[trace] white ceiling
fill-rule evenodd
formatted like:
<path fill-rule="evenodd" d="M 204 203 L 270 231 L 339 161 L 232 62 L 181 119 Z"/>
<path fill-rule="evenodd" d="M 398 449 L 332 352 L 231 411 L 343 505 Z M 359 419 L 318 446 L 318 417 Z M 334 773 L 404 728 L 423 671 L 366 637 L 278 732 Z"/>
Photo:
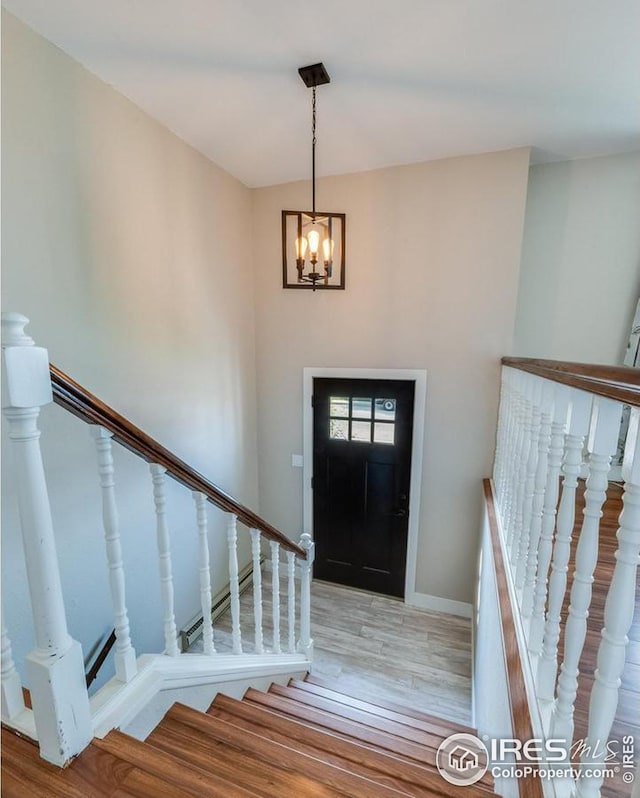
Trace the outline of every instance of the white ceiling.
<path fill-rule="evenodd" d="M 10 11 L 250 187 L 310 177 L 310 92 L 297 75 L 297 67 L 323 60 L 331 77 L 331 84 L 318 89 L 318 175 L 335 174 L 531 144 L 535 161 L 559 160 L 640 149 L 640 1 L 632 0 L 259 0 L 2 0 Z"/>

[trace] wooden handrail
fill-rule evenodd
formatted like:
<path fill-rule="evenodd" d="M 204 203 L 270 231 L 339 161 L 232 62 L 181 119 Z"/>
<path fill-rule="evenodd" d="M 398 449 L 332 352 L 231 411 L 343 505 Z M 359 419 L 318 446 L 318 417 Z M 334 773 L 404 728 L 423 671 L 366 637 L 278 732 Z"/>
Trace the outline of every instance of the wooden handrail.
<path fill-rule="evenodd" d="M 560 383 L 634 406 L 640 406 L 640 370 L 622 366 L 611 366 L 529 358 L 502 357 L 502 365 L 531 373 Z"/>
<path fill-rule="evenodd" d="M 305 550 L 259 516 L 212 483 L 159 443 L 52 364 L 50 370 L 54 402 L 89 424 L 99 425 L 111 431 L 116 441 L 148 462 L 163 465 L 171 477 L 191 490 L 203 493 L 209 501 L 221 509 L 237 516 L 238 520 L 248 527 L 257 529 L 269 539 L 277 542 L 286 550 L 294 552 L 305 560 L 307 555 Z"/>

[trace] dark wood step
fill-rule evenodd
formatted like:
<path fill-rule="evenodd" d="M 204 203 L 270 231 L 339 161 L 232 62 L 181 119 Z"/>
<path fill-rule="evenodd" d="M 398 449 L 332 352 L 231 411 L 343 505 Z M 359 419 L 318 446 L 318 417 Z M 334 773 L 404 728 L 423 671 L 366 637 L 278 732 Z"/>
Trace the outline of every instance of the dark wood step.
<path fill-rule="evenodd" d="M 446 720 L 434 718 L 427 720 L 423 718 L 416 718 L 409 714 L 404 709 L 398 708 L 393 710 L 380 704 L 376 699 L 366 700 L 339 692 L 324 685 L 320 685 L 308 680 L 290 679 L 288 686 L 297 689 L 303 690 L 355 709 L 359 709 L 381 717 L 439 737 L 443 739 L 454 733 L 460 733 L 462 728 L 454 724 L 450 726 Z M 474 729 L 464 729 L 465 733 L 475 734 Z"/>
<path fill-rule="evenodd" d="M 61 769 L 41 759 L 37 745 L 3 728 L 2 737 L 2 798 L 116 798 L 174 798 L 178 794 L 190 798 L 254 798 L 258 794 L 236 789 L 234 785 L 216 778 L 202 777 L 186 772 L 181 762 L 125 735 L 113 731 L 104 741 L 94 740 L 68 767 Z"/>
<path fill-rule="evenodd" d="M 310 726 L 323 730 L 327 730 L 353 740 L 360 741 L 380 750 L 404 757 L 436 771 L 436 749 L 413 742 L 405 737 L 389 733 L 341 716 L 280 695 L 275 692 L 263 693 L 249 687 L 243 699 L 288 716 L 293 717 Z M 493 779 L 487 772 L 475 786 L 493 793 Z"/>
<path fill-rule="evenodd" d="M 293 718 L 281 715 L 248 701 L 240 701 L 218 694 L 207 713 L 226 720 L 284 744 L 294 745 L 310 754 L 355 773 L 369 778 L 416 797 L 437 795 L 450 796 L 452 787 L 434 770 L 397 755 L 377 749 L 363 742 L 352 740 L 326 730 L 321 730 L 304 724 Z M 486 790 L 470 786 L 465 789 L 464 798 L 486 798 Z"/>
<path fill-rule="evenodd" d="M 340 702 L 312 692 L 292 687 L 283 687 L 277 684 L 272 684 L 268 692 L 341 717 L 417 744 L 436 751 L 443 740 L 449 736 L 449 732 L 437 734 L 410 727 L 402 723 L 377 715 L 344 702 Z"/>
<path fill-rule="evenodd" d="M 406 791 L 384 785 L 369 777 L 363 777 L 318 757 L 317 750 L 310 753 L 297 741 L 284 737 L 278 742 L 269 734 L 265 734 L 268 730 L 256 725 L 251 728 L 242 728 L 221 717 L 202 713 L 180 704 L 174 704 L 165 717 L 178 721 L 210 739 L 219 740 L 251 754 L 262 761 L 290 771 L 302 773 L 316 780 L 345 793 L 353 798 L 398 798 L 402 795 L 407 795 Z"/>
<path fill-rule="evenodd" d="M 203 734 L 176 720 L 167 713 L 160 724 L 147 739 L 148 743 L 160 750 L 172 753 L 183 761 L 183 769 L 188 763 L 205 774 L 218 773 L 224 778 L 259 795 L 274 798 L 299 798 L 303 796 L 316 796 L 320 798 L 337 798 L 345 793 L 302 774 L 283 769 L 277 764 L 261 761 L 248 752 L 230 744 Z"/>
<path fill-rule="evenodd" d="M 244 798 L 260 796 L 261 792 L 255 792 L 238 786 L 233 779 L 227 780 L 219 773 L 206 773 L 194 768 L 185 767 L 184 762 L 175 756 L 173 751 L 162 751 L 146 742 L 142 742 L 118 731 L 109 733 L 103 740 L 94 739 L 93 746 L 116 757 L 123 762 L 133 765 L 138 770 L 155 777 L 166 785 L 165 791 L 160 793 L 148 792 L 149 796 L 161 795 L 173 798 L 177 795 L 194 796 L 201 798 Z M 145 781 L 142 776 L 139 781 Z"/>
<path fill-rule="evenodd" d="M 463 733 L 476 734 L 475 729 L 451 720 L 435 716 L 397 702 L 392 701 L 378 695 L 372 695 L 362 691 L 349 689 L 348 697 L 370 703 L 378 707 L 387 709 L 393 712 L 416 719 L 434 727 L 440 726 L 446 729 L 448 734 L 457 733 Z M 305 676 L 304 682 L 329 689 L 333 692 L 337 692 L 343 695 L 348 695 L 336 689 L 336 684 L 310 673 Z"/>
<path fill-rule="evenodd" d="M 264 693 L 249 687 L 245 695 L 244 700 L 257 704 L 285 715 L 293 717 L 310 726 L 335 732 L 352 739 L 368 743 L 380 749 L 404 756 L 423 765 L 435 766 L 435 752 L 414 743 L 387 733 L 376 730 L 353 721 L 303 704 L 273 693 Z"/>
<path fill-rule="evenodd" d="M 40 758 L 38 746 L 31 741 L 21 737 L 7 729 L 3 728 L 1 737 L 2 747 L 2 798 L 88 798 L 90 787 L 77 772 L 76 762 L 63 771 Z M 103 798 L 107 793 L 100 788 L 95 792 L 96 798 Z M 91 747 L 83 755 L 92 755 Z"/>

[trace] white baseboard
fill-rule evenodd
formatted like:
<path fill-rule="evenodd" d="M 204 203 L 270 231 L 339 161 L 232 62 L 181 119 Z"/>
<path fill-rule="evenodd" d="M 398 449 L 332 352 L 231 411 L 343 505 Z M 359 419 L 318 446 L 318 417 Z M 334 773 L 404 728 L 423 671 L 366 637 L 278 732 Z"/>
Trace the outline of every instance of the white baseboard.
<path fill-rule="evenodd" d="M 410 606 L 428 610 L 450 614 L 466 618 L 471 618 L 473 610 L 472 604 L 444 598 L 418 592 L 413 592 L 405 597 L 405 603 Z"/>

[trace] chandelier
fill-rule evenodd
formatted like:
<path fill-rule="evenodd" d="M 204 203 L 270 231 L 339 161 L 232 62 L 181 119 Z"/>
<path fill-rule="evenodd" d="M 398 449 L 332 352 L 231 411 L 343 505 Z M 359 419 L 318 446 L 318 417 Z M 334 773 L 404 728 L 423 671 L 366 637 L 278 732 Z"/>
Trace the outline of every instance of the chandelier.
<path fill-rule="evenodd" d="M 312 211 L 282 210 L 283 269 L 283 288 L 334 289 L 343 290 L 345 286 L 345 214 L 322 212 L 316 211 L 316 87 L 330 82 L 330 78 L 323 64 L 319 63 L 300 68 L 298 72 L 307 87 L 312 89 Z"/>

